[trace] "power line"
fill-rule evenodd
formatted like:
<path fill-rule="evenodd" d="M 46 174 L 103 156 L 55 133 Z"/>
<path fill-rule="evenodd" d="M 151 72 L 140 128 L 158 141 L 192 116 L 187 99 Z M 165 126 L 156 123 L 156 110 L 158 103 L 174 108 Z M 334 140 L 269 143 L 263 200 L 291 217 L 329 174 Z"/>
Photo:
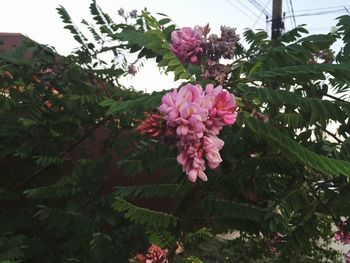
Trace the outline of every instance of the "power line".
<path fill-rule="evenodd" d="M 290 5 L 288 0 L 286 0 L 288 12 L 291 13 Z M 291 26 L 293 27 L 293 21 L 290 19 Z M 294 25 L 294 29 L 296 27 L 295 23 Z"/>
<path fill-rule="evenodd" d="M 260 11 L 264 13 L 265 15 L 270 17 L 272 15 L 268 12 L 267 12 L 265 8 L 259 3 L 255 0 L 247 0 Z"/>
<path fill-rule="evenodd" d="M 247 10 L 255 17 L 257 16 L 257 14 L 251 10 L 252 9 L 248 7 L 239 0 L 237 2 Z"/>
<path fill-rule="evenodd" d="M 266 9 L 269 4 L 270 4 L 271 0 L 268 0 L 265 5 L 263 9 L 263 11 L 262 9 L 258 17 L 254 23 L 252 27 L 253 29 L 257 23 Z"/>
<path fill-rule="evenodd" d="M 239 7 L 234 5 L 231 1 L 227 0 L 225 0 L 226 2 L 234 8 L 238 10 L 243 14 L 249 18 L 253 21 L 255 21 L 255 18 L 253 18 L 240 8 Z"/>
<path fill-rule="evenodd" d="M 297 13 L 310 11 L 314 11 L 325 10 L 329 9 L 330 12 L 332 9 L 336 9 L 345 8 L 343 7 L 347 8 L 350 6 L 327 6 L 329 7 L 316 8 L 308 9 L 298 10 L 294 11 Z"/>
<path fill-rule="evenodd" d="M 298 17 L 312 16 L 323 15 L 335 13 L 344 12 L 344 11 L 347 12 L 346 6 L 341 9 L 329 11 L 322 11 L 314 13 L 310 13 L 298 14 L 293 17 Z M 284 18 L 290 18 L 294 16 L 292 14 L 292 16 L 287 16 Z"/>
<path fill-rule="evenodd" d="M 292 14 L 293 19 L 295 27 L 296 27 L 296 21 L 295 17 L 293 4 L 292 0 L 290 0 L 290 3 Z"/>

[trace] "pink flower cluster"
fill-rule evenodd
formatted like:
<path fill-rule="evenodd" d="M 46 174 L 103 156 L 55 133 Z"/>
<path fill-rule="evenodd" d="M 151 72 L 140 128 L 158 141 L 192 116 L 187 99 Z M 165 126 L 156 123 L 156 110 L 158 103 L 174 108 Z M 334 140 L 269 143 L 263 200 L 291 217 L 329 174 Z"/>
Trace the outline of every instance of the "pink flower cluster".
<path fill-rule="evenodd" d="M 338 230 L 335 234 L 335 240 L 338 241 L 342 242 L 344 244 L 350 244 L 350 232 L 346 233 L 345 234 L 345 229 L 347 226 L 347 221 L 341 221 L 337 224 Z"/>
<path fill-rule="evenodd" d="M 149 113 L 145 112 L 146 119 L 135 129 L 138 131 L 143 135 L 147 135 L 151 137 L 155 138 L 163 136 L 173 136 L 173 131 L 167 127 L 166 126 L 164 118 L 161 115 L 157 114 Z"/>
<path fill-rule="evenodd" d="M 149 247 L 148 250 L 146 254 L 138 254 L 136 255 L 136 259 L 138 263 L 168 263 L 167 257 L 168 253 L 168 250 L 166 249 L 161 249 L 160 247 L 156 245 L 153 245 Z"/>
<path fill-rule="evenodd" d="M 284 235 L 278 232 L 274 232 L 267 241 L 268 248 L 271 253 L 275 253 L 278 252 L 276 245 L 284 243 L 286 243 Z"/>
<path fill-rule="evenodd" d="M 345 221 L 341 221 L 337 223 L 338 230 L 335 234 L 335 240 L 338 241 L 339 241 L 345 245 L 350 244 L 350 232 L 346 230 L 349 221 L 347 220 Z M 345 261 L 346 263 L 350 263 L 350 249 L 345 255 Z"/>
<path fill-rule="evenodd" d="M 224 142 L 217 137 L 223 126 L 235 124 L 236 118 L 236 104 L 234 96 L 220 86 L 214 88 L 213 84 L 208 84 L 204 92 L 200 85 L 187 84 L 178 91 L 175 90 L 166 94 L 162 99 L 162 103 L 159 108 L 159 111 L 164 114 L 167 122 L 167 126 L 175 131 L 178 139 L 177 145 L 179 152 L 177 159 L 178 163 L 182 166 L 190 181 L 195 182 L 198 177 L 206 182 L 208 176 L 204 173 L 205 167 L 205 158 L 209 168 L 213 169 L 217 168 L 222 161 L 219 151 L 223 148 Z"/>
<path fill-rule="evenodd" d="M 178 30 L 173 31 L 171 35 L 172 44 L 171 48 L 176 57 L 183 63 L 188 62 L 192 64 L 199 64 L 201 56 L 203 52 L 203 48 L 204 44 L 203 39 L 203 29 L 198 26 L 193 29 L 189 27 L 185 27 Z"/>

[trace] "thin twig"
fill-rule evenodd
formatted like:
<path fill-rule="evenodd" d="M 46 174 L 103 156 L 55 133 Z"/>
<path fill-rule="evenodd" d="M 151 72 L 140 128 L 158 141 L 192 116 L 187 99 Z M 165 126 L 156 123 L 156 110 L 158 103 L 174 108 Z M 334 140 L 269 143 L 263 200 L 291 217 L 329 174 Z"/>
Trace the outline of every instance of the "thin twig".
<path fill-rule="evenodd" d="M 343 143 L 343 141 L 337 137 L 335 137 L 337 136 L 326 129 L 324 128 L 320 125 L 316 123 L 315 122 L 315 126 L 316 126 L 321 129 L 321 130 L 325 132 L 333 138 L 339 143 Z"/>
<path fill-rule="evenodd" d="M 316 191 L 313 187 L 310 181 L 304 175 L 304 181 L 306 182 L 310 189 L 312 194 L 324 208 L 330 215 L 336 224 L 337 223 L 341 220 L 335 216 L 331 210 L 321 199 L 318 195 Z"/>

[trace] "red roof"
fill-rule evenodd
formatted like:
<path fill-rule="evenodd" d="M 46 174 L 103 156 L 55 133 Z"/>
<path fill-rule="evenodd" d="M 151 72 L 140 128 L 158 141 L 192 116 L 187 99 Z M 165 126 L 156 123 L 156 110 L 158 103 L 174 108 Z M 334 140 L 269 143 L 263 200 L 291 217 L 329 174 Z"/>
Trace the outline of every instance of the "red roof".
<path fill-rule="evenodd" d="M 7 50 L 14 48 L 18 46 L 23 42 L 26 37 L 19 33 L 1 33 L 0 31 L 0 53 L 2 53 Z"/>

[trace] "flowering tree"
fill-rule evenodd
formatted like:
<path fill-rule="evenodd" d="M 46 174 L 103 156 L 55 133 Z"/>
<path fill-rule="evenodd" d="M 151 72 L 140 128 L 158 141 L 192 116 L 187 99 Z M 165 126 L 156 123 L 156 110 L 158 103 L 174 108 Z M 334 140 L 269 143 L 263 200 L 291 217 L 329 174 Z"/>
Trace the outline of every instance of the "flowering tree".
<path fill-rule="evenodd" d="M 140 50 L 146 48 L 155 53 L 160 67 L 173 72 L 176 79 L 184 79 L 184 83 L 179 88 L 164 95 L 157 93 L 150 97 L 159 100 L 159 95 L 163 96 L 159 107 L 148 106 L 159 113 L 149 113 L 147 119 L 136 129 L 146 136 L 139 139 L 140 147 L 132 158 L 125 159 L 122 164 L 138 163 L 140 170 L 152 172 L 165 169 L 166 173 L 159 184 L 116 188 L 114 207 L 135 223 L 146 225 L 157 238 L 158 245 L 169 248 L 174 247 L 176 240 L 186 247 L 189 232 L 201 231 L 203 227 L 210 228 L 213 233 L 220 233 L 232 230 L 240 231 L 242 242 L 250 238 L 265 239 L 268 250 L 284 262 L 307 262 L 311 259 L 324 260 L 332 257 L 331 250 L 326 244 L 335 237 L 331 226 L 343 226 L 347 216 L 347 198 L 350 164 L 347 157 L 349 109 L 347 98 L 349 75 L 348 59 L 349 16 L 340 17 L 337 28 L 329 34 L 301 36 L 308 32 L 302 27 L 296 28 L 274 41 L 268 41 L 266 32 L 246 30 L 243 36 L 250 46 L 244 49 L 234 28 L 222 27 L 220 37 L 214 34 L 209 35 L 210 26 L 177 29 L 173 30 L 170 19 L 164 18 L 159 21 L 144 11 L 143 16 L 148 26 L 147 32 L 134 31 L 125 39 L 131 45 L 138 45 L 139 38 L 143 39 Z M 165 213 L 135 206 L 132 200 L 136 197 L 159 197 L 172 197 L 176 204 Z M 329 49 L 337 39 L 344 41 L 344 47 L 336 54 Z M 120 103 L 111 104 L 110 113 L 119 115 Z M 336 239 L 346 243 L 346 231 L 336 235 Z M 187 176 L 183 178 L 177 164 Z"/>
<path fill-rule="evenodd" d="M 247 30 L 239 36 L 234 28 L 220 27 L 220 36 L 210 33 L 209 25 L 177 29 L 166 16 L 157 19 L 145 11 L 140 14 L 118 10 L 124 22 L 115 24 L 93 1 L 91 5 L 95 26 L 83 21 L 94 38 L 90 41 L 77 27 L 63 8 L 59 8 L 60 16 L 82 46 L 57 69 L 55 56 L 46 48 L 37 48 L 40 55 L 35 63 L 27 63 L 14 54 L 3 56 L 1 62 L 1 117 L 6 125 L 1 128 L 2 144 L 1 166 L 5 172 L 1 179 L 6 182 L 0 192 L 1 202 L 7 209 L 0 218 L 8 227 L 0 233 L 0 259 L 44 261 L 126 262 L 127 258 L 135 262 L 238 262 L 337 262 L 339 256 L 328 245 L 330 239 L 349 244 L 348 221 L 349 201 L 349 119 L 350 105 L 348 101 L 350 16 L 339 17 L 335 30 L 328 34 L 302 36 L 308 32 L 300 26 L 271 42 L 265 32 Z M 135 74 L 143 59 L 156 59 L 159 66 L 183 83 L 178 87 L 168 87 L 166 91 L 143 94 L 118 86 L 118 77 L 125 74 Z M 107 132 L 101 159 L 92 157 L 86 149 L 77 146 L 99 128 Z M 119 177 L 113 183 L 103 175 L 109 164 L 127 174 L 127 184 Z M 218 242 L 215 235 L 237 230 L 240 236 L 231 242 Z M 110 51 L 117 59 L 106 63 L 99 55 Z M 344 43 L 338 54 L 329 49 L 336 40 Z M 21 163 L 24 167 L 13 174 L 13 163 Z M 238 42 L 240 38 L 248 43 L 247 48 Z M 13 218 L 25 218 L 16 225 Z M 129 51 L 136 54 L 130 63 Z"/>

